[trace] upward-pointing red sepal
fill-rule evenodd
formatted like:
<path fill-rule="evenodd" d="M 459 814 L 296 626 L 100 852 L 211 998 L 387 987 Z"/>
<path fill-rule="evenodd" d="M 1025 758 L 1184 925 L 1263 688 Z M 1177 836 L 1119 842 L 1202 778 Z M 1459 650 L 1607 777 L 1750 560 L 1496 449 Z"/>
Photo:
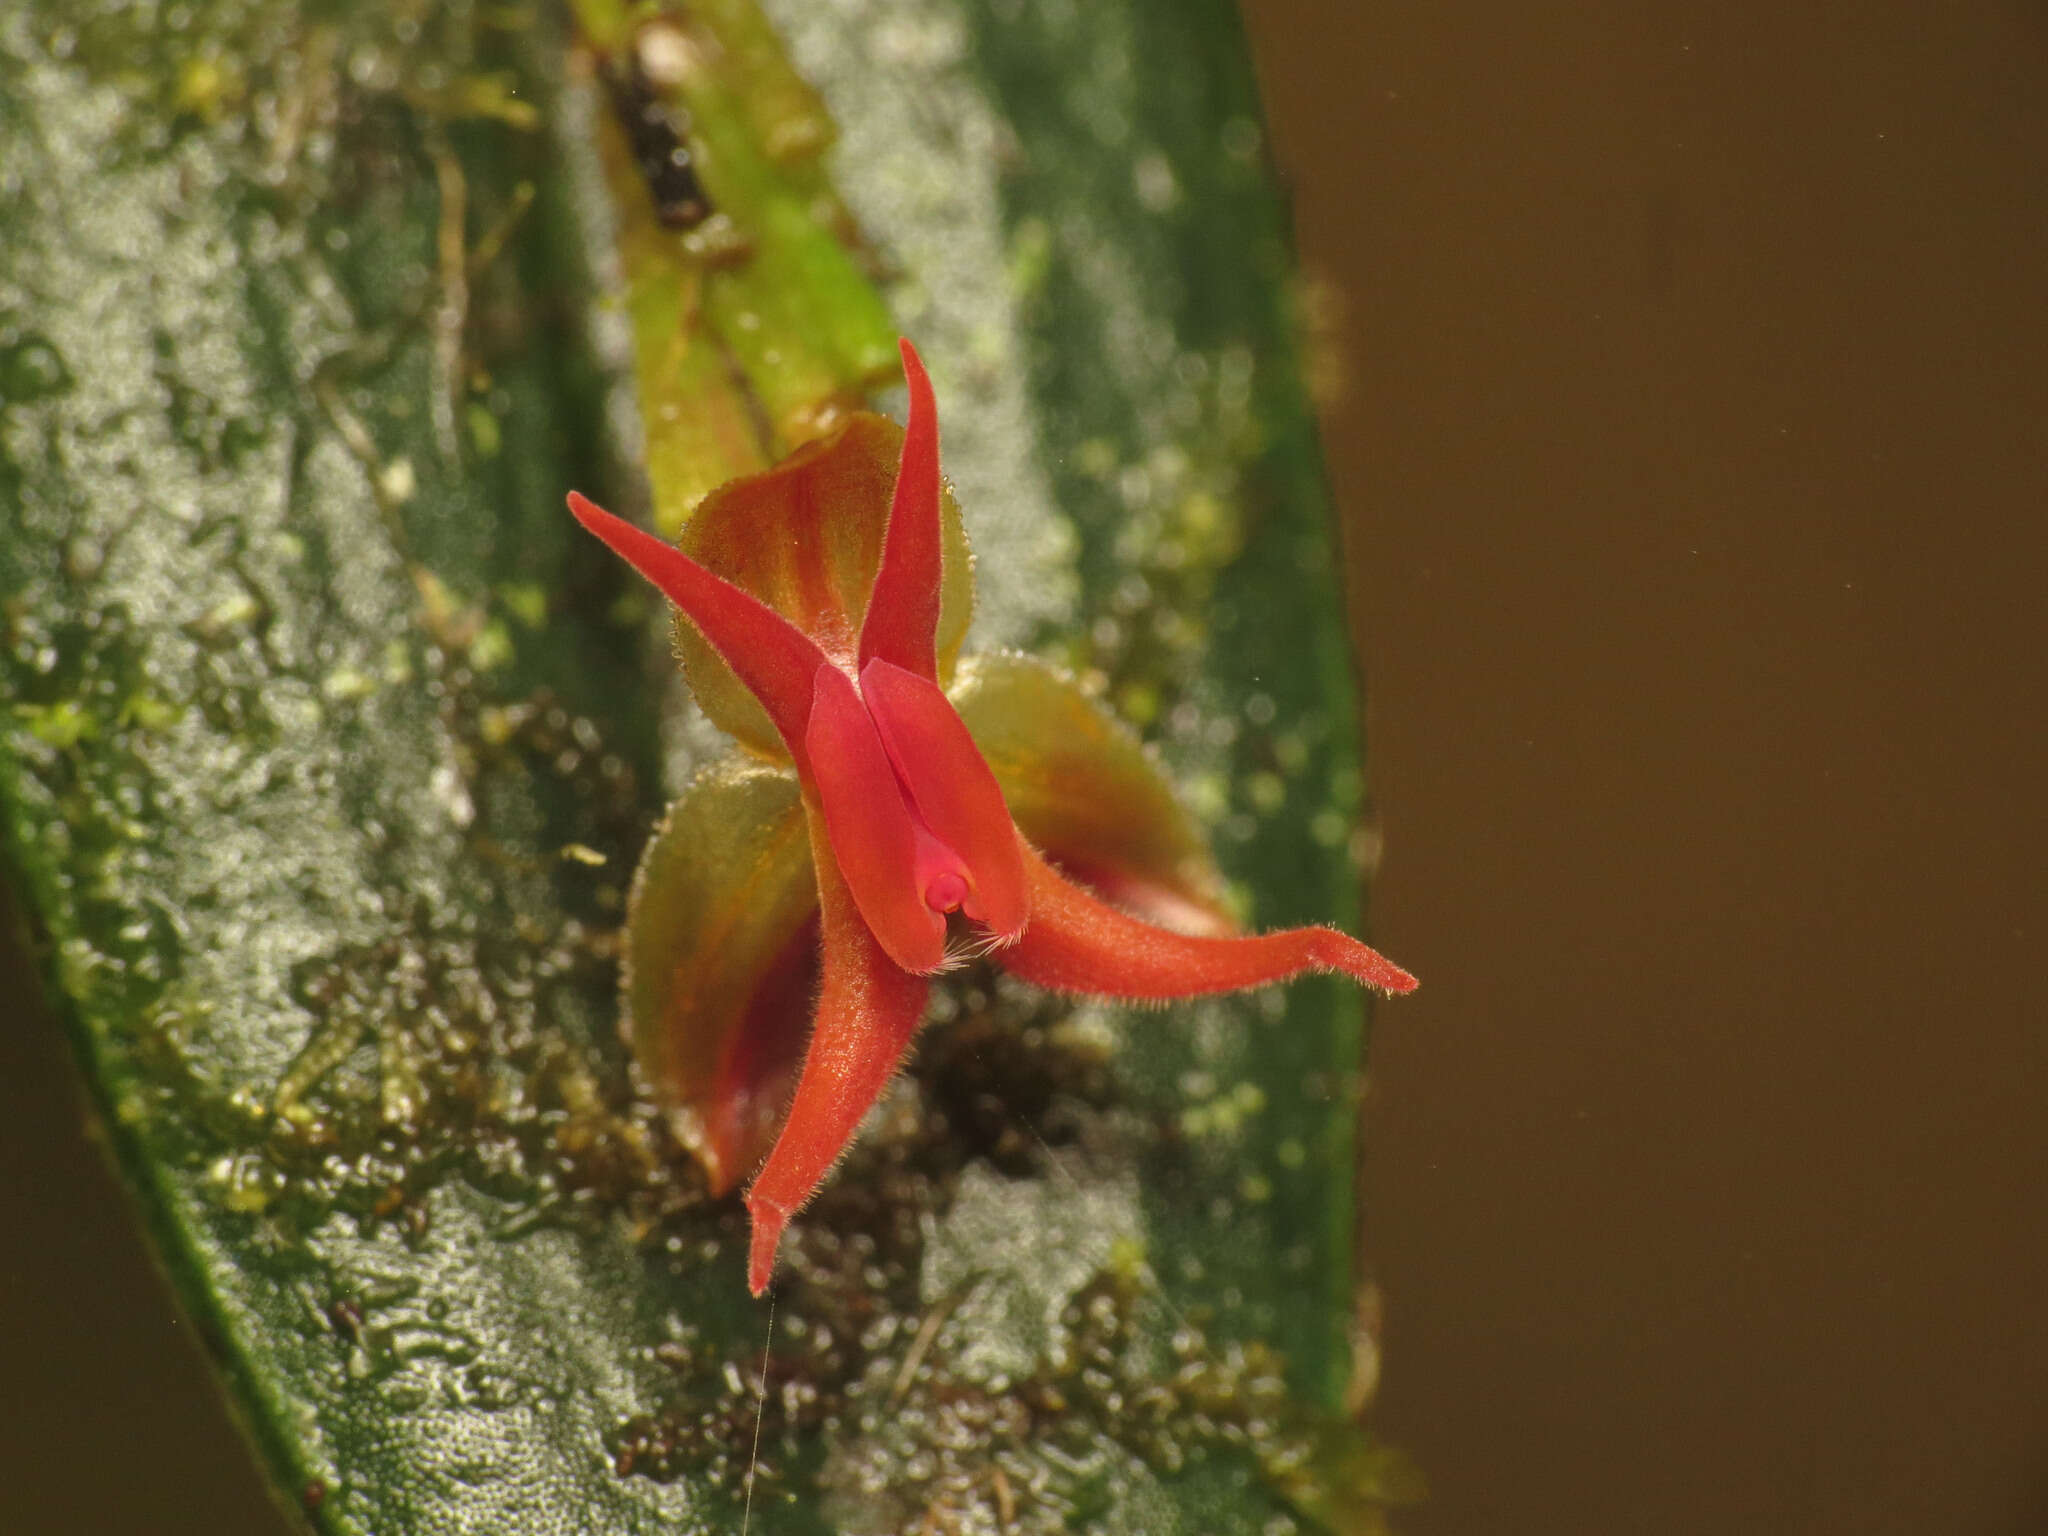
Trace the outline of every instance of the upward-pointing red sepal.
<path fill-rule="evenodd" d="M 912 343 L 906 338 L 899 345 L 911 401 L 882 556 L 862 626 L 858 650 L 858 666 L 863 670 L 875 659 L 884 660 L 930 682 L 937 683 L 936 634 L 941 605 L 942 556 L 939 441 L 936 406 L 930 380 Z"/>

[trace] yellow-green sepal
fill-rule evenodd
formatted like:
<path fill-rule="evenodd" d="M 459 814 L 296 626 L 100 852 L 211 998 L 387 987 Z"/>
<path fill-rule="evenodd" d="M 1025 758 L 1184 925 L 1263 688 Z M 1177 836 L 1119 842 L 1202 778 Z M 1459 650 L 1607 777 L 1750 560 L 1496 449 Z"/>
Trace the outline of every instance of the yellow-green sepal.
<path fill-rule="evenodd" d="M 1223 883 L 1200 826 L 1177 799 L 1166 777 L 1130 729 L 1060 671 L 1026 655 L 996 652 L 963 660 L 949 695 L 994 774 L 1022 835 L 1065 872 L 1115 904 L 1165 926 L 1192 933 L 1226 933 L 1235 927 L 1223 897 Z"/>
<path fill-rule="evenodd" d="M 648 844 L 633 882 L 624 939 L 622 1028 L 681 1141 L 702 1164 L 714 1194 L 734 1188 L 770 1148 L 801 1063 L 815 987 L 817 890 L 797 780 L 791 773 L 731 758 L 710 769 L 673 803 Z"/>

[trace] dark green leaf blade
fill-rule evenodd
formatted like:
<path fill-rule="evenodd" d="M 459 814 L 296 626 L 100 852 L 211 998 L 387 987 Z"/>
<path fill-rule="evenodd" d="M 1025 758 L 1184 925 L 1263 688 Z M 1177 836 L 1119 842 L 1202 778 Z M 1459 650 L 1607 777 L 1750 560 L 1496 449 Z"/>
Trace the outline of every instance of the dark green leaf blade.
<path fill-rule="evenodd" d="M 737 1209 L 704 1200 L 616 1041 L 612 933 L 631 863 L 687 748 L 658 752 L 659 623 L 560 515 L 561 490 L 602 484 L 614 389 L 582 345 L 603 245 L 549 22 L 407 25 L 396 13 L 212 0 L 175 31 L 124 12 L 64 30 L 53 4 L 0 23 L 0 182 L 22 197 L 0 238 L 0 790 L 7 869 L 48 948 L 52 988 L 180 1288 L 218 1334 L 242 1409 L 277 1476 L 332 1530 L 730 1530 L 742 1500 L 764 1321 L 740 1285 Z M 1036 644 L 1092 677 L 1163 746 L 1259 923 L 1350 918 L 1358 776 L 1321 485 L 1286 328 L 1283 250 L 1235 21 L 1223 7 L 1100 6 L 1055 25 L 1011 9 L 892 0 L 855 11 L 782 0 L 768 7 L 841 124 L 836 181 L 898 280 L 887 295 L 940 376 L 948 462 L 982 562 L 981 643 Z M 1350 1142 L 1359 1006 L 1332 984 L 1156 1015 L 1072 1010 L 973 975 L 953 988 L 909 1078 L 799 1236 L 772 1380 L 757 1528 L 889 1530 L 937 1509 L 1042 1528 L 1257 1530 L 1285 1507 L 1284 1457 L 1330 1432 L 1350 1327 Z M 1280 1427 L 1231 1449 L 1237 1418 Z"/>

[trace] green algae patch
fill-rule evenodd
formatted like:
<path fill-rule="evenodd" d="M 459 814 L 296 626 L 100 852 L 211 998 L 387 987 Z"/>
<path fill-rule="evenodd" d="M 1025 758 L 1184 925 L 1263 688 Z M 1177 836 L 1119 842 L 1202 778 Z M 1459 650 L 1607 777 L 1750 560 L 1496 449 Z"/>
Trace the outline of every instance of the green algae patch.
<path fill-rule="evenodd" d="M 745 1290 L 739 1205 L 708 1198 L 617 1037 L 618 923 L 640 846 L 709 737 L 675 702 L 663 620 L 561 512 L 571 485 L 680 513 L 733 464 L 687 431 L 732 413 L 743 455 L 765 455 L 883 385 L 870 355 L 905 328 L 933 360 L 947 417 L 946 462 L 981 559 L 977 646 L 1037 649 L 1103 692 L 1166 758 L 1254 922 L 1350 919 L 1361 782 L 1314 442 L 1289 347 L 1279 213 L 1262 166 L 1241 43 L 1227 8 L 1137 3 L 1045 13 L 926 0 L 702 5 L 676 14 L 699 70 L 669 83 L 720 234 L 664 231 L 639 279 L 602 56 L 668 12 L 580 7 L 582 32 L 547 8 L 225 0 L 93 8 L 35 0 L 0 21 L 0 871 L 32 928 L 50 1012 L 66 1024 L 136 1200 L 280 1489 L 323 1491 L 307 1517 L 323 1531 L 731 1531 L 860 1531 L 1369 1531 L 1414 1478 L 1345 1415 L 1352 1332 L 1350 1155 L 1361 1006 L 1333 985 L 1142 1015 L 1057 1003 L 970 968 L 942 988 L 916 1061 L 790 1241 L 773 1337 Z"/>

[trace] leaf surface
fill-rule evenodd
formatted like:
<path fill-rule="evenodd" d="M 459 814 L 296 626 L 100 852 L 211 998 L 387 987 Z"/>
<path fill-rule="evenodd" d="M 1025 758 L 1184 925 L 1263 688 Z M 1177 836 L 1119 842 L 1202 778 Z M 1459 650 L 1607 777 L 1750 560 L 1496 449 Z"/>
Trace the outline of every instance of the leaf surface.
<path fill-rule="evenodd" d="M 617 934 L 631 871 L 666 796 L 704 763 L 712 734 L 677 709 L 662 616 L 560 512 L 568 486 L 631 491 L 637 466 L 675 453 L 709 483 L 761 444 L 677 445 L 641 424 L 619 333 L 596 95 L 553 12 L 231 0 L 93 11 L 30 0 L 0 21 L 0 700 L 5 869 L 137 1200 L 279 1486 L 325 1531 L 669 1532 L 736 1528 L 760 1387 L 764 1314 L 746 1298 L 741 1210 L 707 1194 L 618 1038 Z M 981 563 L 974 647 L 1033 647 L 1092 679 L 1165 754 L 1254 924 L 1353 919 L 1352 823 L 1362 798 L 1326 508 L 1290 340 L 1285 249 L 1235 18 L 1221 4 L 769 3 L 772 32 L 797 74 L 751 62 L 794 106 L 706 89 L 704 141 L 759 148 L 729 199 L 794 218 L 769 141 L 823 100 L 840 130 L 825 173 L 878 259 L 821 270 L 816 230 L 778 224 L 781 259 L 739 371 L 779 434 L 800 429 L 806 401 L 865 388 L 882 301 L 931 360 L 946 418 L 946 462 Z M 753 1519 L 762 1531 L 901 1530 L 938 1511 L 1036 1529 L 1257 1531 L 1287 1509 L 1365 1531 L 1378 1516 L 1358 1483 L 1290 1486 L 1288 1466 L 1381 1463 L 1300 1448 L 1359 1443 L 1335 1413 L 1349 1368 L 1352 1134 L 1361 1002 L 1333 983 L 1155 1013 L 1072 1009 L 974 971 L 948 981 L 913 1065 L 827 1193 L 791 1227 Z M 662 401 L 746 435 L 727 370 L 686 371 Z M 777 329 L 823 312 L 840 374 L 778 373 Z M 740 285 L 714 323 L 746 331 Z"/>

